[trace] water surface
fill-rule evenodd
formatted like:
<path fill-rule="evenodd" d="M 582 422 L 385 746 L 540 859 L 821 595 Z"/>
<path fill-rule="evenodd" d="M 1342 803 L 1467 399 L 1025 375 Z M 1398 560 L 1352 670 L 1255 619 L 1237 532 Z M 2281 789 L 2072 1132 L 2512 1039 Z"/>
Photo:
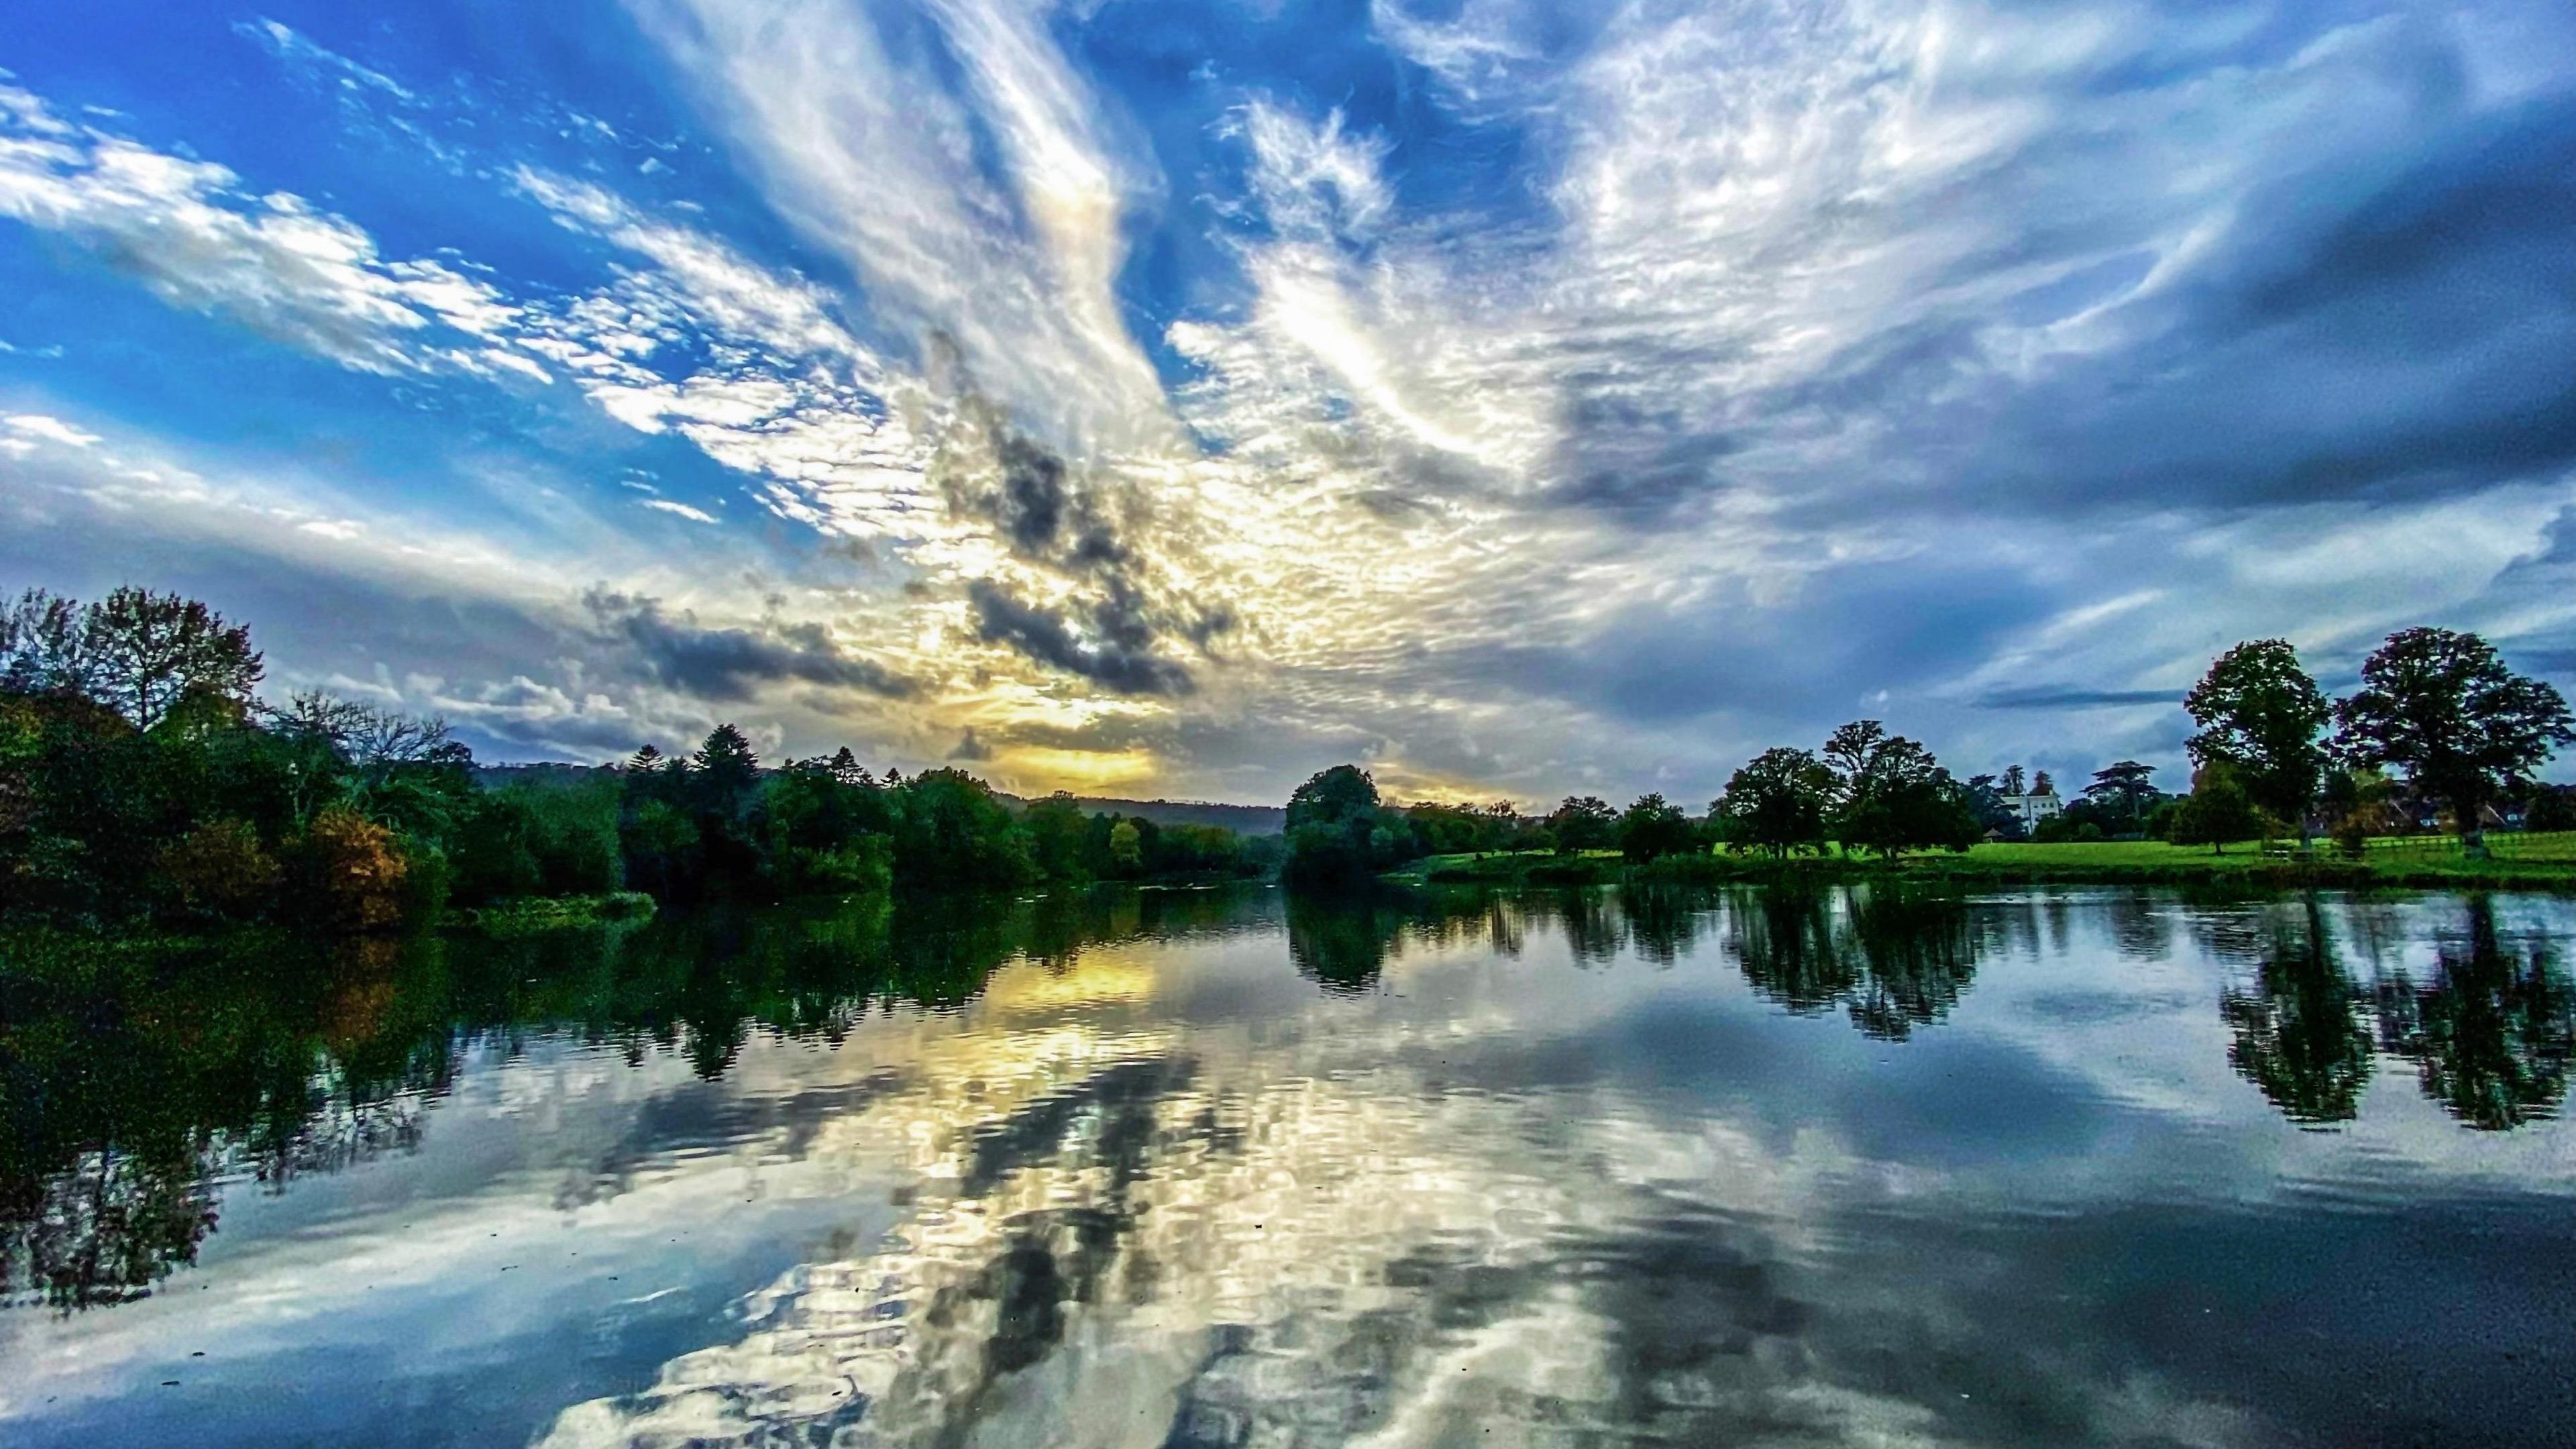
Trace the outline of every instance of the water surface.
<path fill-rule="evenodd" d="M 2248 903 L 2112 890 L 1949 898 L 1881 891 L 1470 895 L 1327 903 L 1258 890 L 860 906 L 494 940 L 375 943 L 313 959 L 268 941 L 155 974 L 12 991 L 0 1051 L 8 1095 L 0 1184 L 11 1298 L 0 1314 L 0 1440 L 13 1445 L 843 1445 L 1068 1446 L 2545 1444 L 2576 1439 L 2576 1156 L 2559 1109 L 2576 1029 L 2561 953 L 2576 903 L 2539 898 L 2289 898 Z"/>

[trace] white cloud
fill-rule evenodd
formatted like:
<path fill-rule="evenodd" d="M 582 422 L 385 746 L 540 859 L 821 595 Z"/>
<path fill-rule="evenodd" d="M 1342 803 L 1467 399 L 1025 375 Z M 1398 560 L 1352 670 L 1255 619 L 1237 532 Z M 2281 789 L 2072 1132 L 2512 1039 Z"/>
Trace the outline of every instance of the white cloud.
<path fill-rule="evenodd" d="M 718 522 L 716 517 L 698 508 L 671 500 L 658 498 L 641 500 L 640 507 L 667 513 L 699 523 L 712 525 Z"/>
<path fill-rule="evenodd" d="M 735 141 L 783 214 L 854 267 L 878 316 L 912 334 L 935 374 L 945 347 L 975 386 L 1064 443 L 1112 449 L 1168 445 L 1170 424 L 1154 372 L 1126 330 L 1112 286 L 1124 253 L 1120 230 L 1127 184 L 1098 132 L 1096 104 L 1046 35 L 1040 11 L 1003 0 L 943 0 L 934 8 L 966 73 L 962 96 L 925 64 L 895 57 L 862 7 L 839 0 L 796 0 L 756 11 L 712 0 L 631 0 L 640 19 L 706 90 L 709 113 L 733 130 Z M 1005 176 L 990 177 L 976 159 L 978 122 L 999 142 Z"/>
<path fill-rule="evenodd" d="M 92 128 L 63 122 L 33 93 L 0 83 L 0 214 L 77 240 L 175 306 L 224 315 L 271 337 L 367 372 L 392 373 L 438 367 L 444 333 L 487 339 L 515 316 L 493 287 L 434 260 L 385 260 L 366 231 L 289 193 L 254 196 L 223 166 L 161 152 Z"/>

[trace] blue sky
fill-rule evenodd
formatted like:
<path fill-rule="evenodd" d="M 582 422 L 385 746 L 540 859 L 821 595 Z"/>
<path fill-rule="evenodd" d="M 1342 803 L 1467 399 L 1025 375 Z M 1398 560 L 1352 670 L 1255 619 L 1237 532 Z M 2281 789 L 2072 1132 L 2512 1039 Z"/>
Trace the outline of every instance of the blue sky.
<path fill-rule="evenodd" d="M 1319 765 L 1358 758 L 1406 794 L 1713 793 L 1743 757 L 1865 714 L 1925 740 L 1964 773 L 2024 761 L 2071 774 L 2125 755 L 2180 765 L 2180 693 L 2228 643 L 2284 634 L 2332 685 L 2390 628 L 2424 622 L 2485 631 L 2524 669 L 2576 684 L 2576 14 L 2560 4 L 1547 4 L 1532 0 L 706 0 L 188 5 L 42 6 L 0 35 L 0 584 L 93 593 L 127 580 L 195 592 L 258 630 L 275 688 L 321 686 L 445 717 L 488 758 L 607 758 L 737 718 L 774 751 L 853 746 L 903 769 L 960 759 L 1012 786 L 1273 800 Z"/>

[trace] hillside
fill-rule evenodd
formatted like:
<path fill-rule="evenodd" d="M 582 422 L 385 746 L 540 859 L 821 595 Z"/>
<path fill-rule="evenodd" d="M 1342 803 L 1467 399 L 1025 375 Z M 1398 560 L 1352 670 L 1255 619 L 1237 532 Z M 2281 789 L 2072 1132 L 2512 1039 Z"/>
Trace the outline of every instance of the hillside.
<path fill-rule="evenodd" d="M 1144 801 L 1097 797 L 1077 797 L 1077 804 L 1087 813 L 1110 813 L 1149 820 L 1158 825 L 1211 825 L 1224 827 L 1249 836 L 1283 834 L 1285 807 L 1160 800 Z"/>

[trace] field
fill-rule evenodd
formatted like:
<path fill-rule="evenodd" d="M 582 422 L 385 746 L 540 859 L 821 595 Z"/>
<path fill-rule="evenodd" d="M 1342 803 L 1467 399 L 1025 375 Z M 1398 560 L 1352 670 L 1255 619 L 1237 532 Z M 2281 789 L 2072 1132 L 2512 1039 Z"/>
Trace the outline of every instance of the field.
<path fill-rule="evenodd" d="M 1644 878 L 1682 880 L 1758 879 L 1780 874 L 1867 875 L 1898 869 L 1909 875 L 1988 883 L 2091 882 L 2188 883 L 2198 881 L 2285 885 L 2576 888 L 2576 832 L 2521 834 L 2499 832 L 2488 836 L 2489 859 L 2469 860 L 2454 836 L 2374 838 L 2357 861 L 2322 839 L 2305 855 L 2290 842 L 2241 841 L 2215 853 L 2206 846 L 2183 847 L 2159 842 L 1984 843 L 1965 853 L 1923 852 L 1906 855 L 1897 865 L 1837 853 L 1776 863 L 1764 857 L 1724 855 L 1663 861 L 1642 870 Z M 1629 874 L 1615 853 L 1595 851 L 1570 859 L 1544 854 L 1431 857 L 1402 867 L 1391 878 L 1412 883 L 1466 881 L 1552 883 L 1614 880 Z"/>

